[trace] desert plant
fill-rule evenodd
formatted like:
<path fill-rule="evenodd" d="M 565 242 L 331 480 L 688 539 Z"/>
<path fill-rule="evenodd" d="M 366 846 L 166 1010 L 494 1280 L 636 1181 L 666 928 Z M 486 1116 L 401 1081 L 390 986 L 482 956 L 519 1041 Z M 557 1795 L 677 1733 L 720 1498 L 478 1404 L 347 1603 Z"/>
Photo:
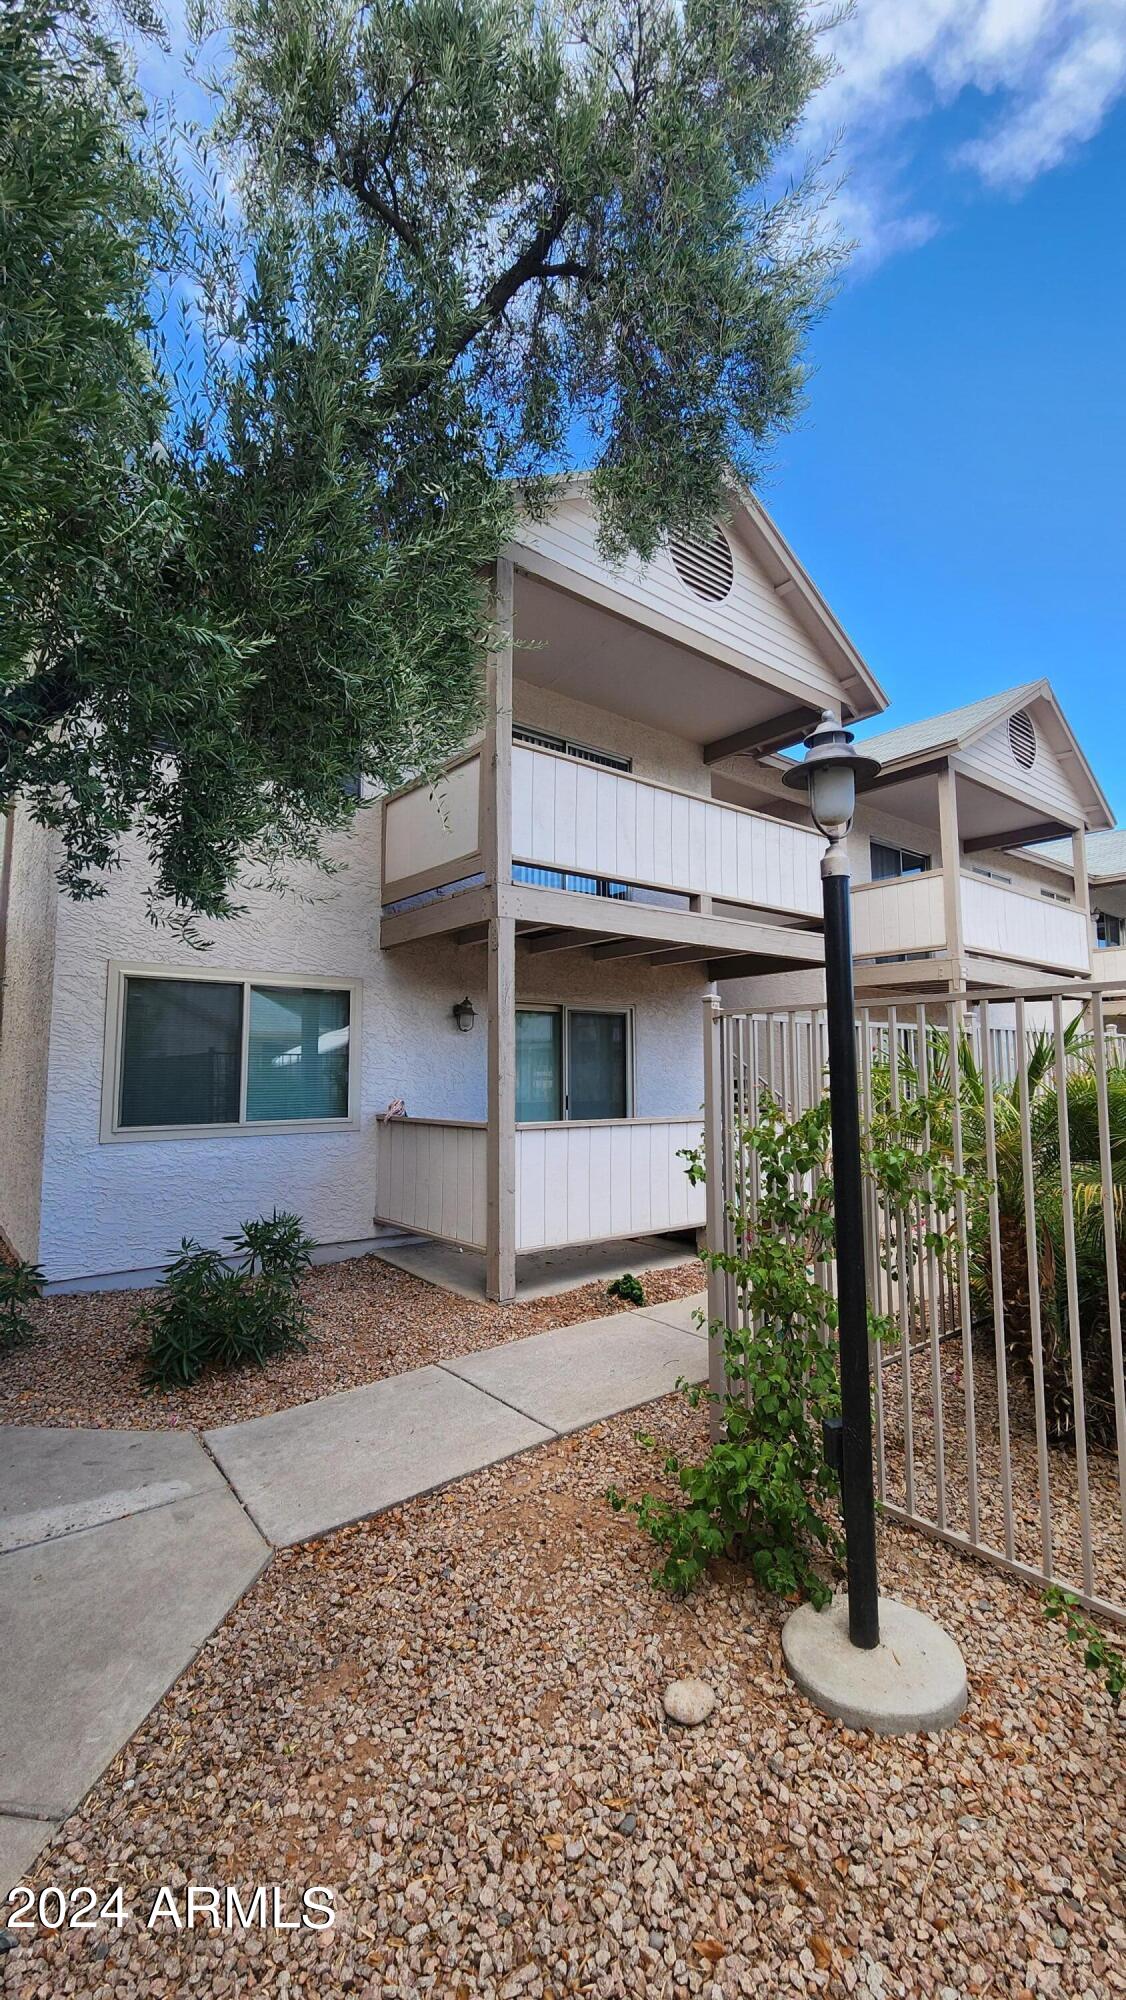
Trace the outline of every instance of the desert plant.
<path fill-rule="evenodd" d="M 24 1345 L 34 1336 L 34 1326 L 26 1308 L 40 1296 L 45 1274 L 37 1264 L 21 1260 L 6 1262 L 0 1259 L 0 1353 Z"/>
<path fill-rule="evenodd" d="M 827 1099 L 790 1121 L 769 1093 L 762 1094 L 755 1123 L 739 1126 L 735 1145 L 756 1150 L 759 1186 L 757 1216 L 734 1215 L 736 1251 L 705 1253 L 706 1264 L 734 1275 L 740 1310 L 733 1328 L 713 1320 L 710 1331 L 724 1342 L 726 1389 L 721 1398 L 695 1387 L 687 1392 L 694 1405 L 706 1397 L 720 1404 L 722 1436 L 698 1465 L 671 1455 L 664 1464 L 685 1497 L 675 1500 L 647 1495 L 633 1501 L 612 1490 L 611 1505 L 631 1511 L 664 1555 L 654 1581 L 676 1594 L 688 1591 L 713 1559 L 724 1555 L 747 1561 L 764 1587 L 788 1596 L 799 1592 L 822 1604 L 830 1593 L 823 1565 L 840 1557 L 842 1537 L 830 1508 L 839 1486 L 824 1457 L 821 1424 L 840 1410 L 835 1345 L 825 1337 L 836 1325 L 836 1301 L 813 1273 L 833 1255 L 832 1185 L 828 1163 L 829 1108 Z M 699 1154 L 688 1154 L 689 1178 L 704 1177 Z"/>
<path fill-rule="evenodd" d="M 1075 1431 L 1075 1402 L 1067 1293 L 1065 1190 L 1060 1131 L 1061 1106 L 1053 1037 L 1039 1032 L 1029 1038 L 1026 1063 L 1030 1150 L 1036 1227 L 1034 1275 L 1030 1274 L 1026 1231 L 1025 1172 L 1019 1079 L 993 1083 L 992 1098 L 1000 1256 L 996 1275 L 1003 1303 L 1007 1363 L 1014 1379 L 1032 1383 L 1032 1283 L 1039 1298 L 1045 1403 L 1050 1433 L 1063 1440 Z M 1112 1442 L 1115 1432 L 1112 1355 L 1100 1155 L 1097 1081 L 1081 1018 L 1069 1024 L 1063 1037 L 1067 1069 L 1064 1085 L 1087 1436 L 1093 1442 Z M 986 1324 L 992 1320 L 995 1279 L 991 1250 L 985 1078 L 968 1035 L 960 1036 L 956 1066 L 966 1168 L 967 1228 L 975 1319 Z M 1112 1062 L 1106 1072 L 1119 1299 L 1126 1320 L 1126 1070 Z M 926 1111 L 939 1153 L 950 1156 L 953 1098 L 947 1037 L 936 1033 L 928 1038 L 930 1080 Z M 918 1074 L 908 1052 L 900 1052 L 900 1081 L 906 1097 L 918 1092 Z"/>
<path fill-rule="evenodd" d="M 232 1246 L 233 1261 L 184 1237 L 180 1254 L 167 1269 L 164 1284 L 154 1303 L 142 1312 L 136 1323 L 150 1341 L 143 1374 L 147 1386 L 166 1389 L 195 1383 L 206 1368 L 225 1369 L 262 1364 L 273 1355 L 305 1347 L 310 1339 L 308 1313 L 297 1283 L 310 1262 L 312 1245 L 296 1214 L 274 1211 L 271 1216 L 243 1223 L 238 1233 L 226 1239 Z"/>
<path fill-rule="evenodd" d="M 1046 1591 L 1044 1600 L 1045 1616 L 1050 1620 L 1063 1619 L 1067 1638 L 1072 1643 L 1082 1647 L 1086 1666 L 1091 1670 L 1105 1675 L 1107 1690 L 1113 1700 L 1118 1701 L 1126 1692 L 1126 1654 L 1107 1640 L 1101 1631 L 1085 1613 L 1074 1595 L 1054 1585 Z"/>
<path fill-rule="evenodd" d="M 644 1292 L 642 1284 L 634 1274 L 627 1272 L 607 1285 L 607 1295 L 612 1298 L 618 1298 L 636 1307 L 644 1304 Z"/>

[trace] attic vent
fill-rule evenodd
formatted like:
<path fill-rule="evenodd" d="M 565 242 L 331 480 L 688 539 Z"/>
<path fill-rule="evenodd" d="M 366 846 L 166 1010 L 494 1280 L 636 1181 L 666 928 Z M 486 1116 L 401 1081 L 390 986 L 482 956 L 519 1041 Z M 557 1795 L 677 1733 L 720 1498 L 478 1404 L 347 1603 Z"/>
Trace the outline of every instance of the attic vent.
<path fill-rule="evenodd" d="M 1033 723 L 1027 711 L 1022 709 L 1011 716 L 1008 725 L 1009 742 L 1016 763 L 1024 770 L 1032 769 L 1037 753 L 1037 740 Z"/>
<path fill-rule="evenodd" d="M 668 545 L 675 566 L 683 582 L 702 599 L 713 601 L 725 599 L 732 587 L 735 572 L 730 544 L 718 526 L 714 526 L 702 535 L 684 534 L 671 536 Z"/>

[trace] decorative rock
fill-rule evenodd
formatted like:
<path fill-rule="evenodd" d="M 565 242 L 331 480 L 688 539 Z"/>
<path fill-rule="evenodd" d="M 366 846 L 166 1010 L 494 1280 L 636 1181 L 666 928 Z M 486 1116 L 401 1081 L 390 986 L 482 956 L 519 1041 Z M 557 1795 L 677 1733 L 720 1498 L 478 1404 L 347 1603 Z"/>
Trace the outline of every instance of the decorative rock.
<path fill-rule="evenodd" d="M 714 1691 L 706 1684 L 698 1679 L 686 1679 L 673 1682 L 666 1689 L 662 1698 L 664 1710 L 669 1719 L 683 1726 L 695 1727 L 707 1720 L 715 1707 L 716 1699 Z"/>

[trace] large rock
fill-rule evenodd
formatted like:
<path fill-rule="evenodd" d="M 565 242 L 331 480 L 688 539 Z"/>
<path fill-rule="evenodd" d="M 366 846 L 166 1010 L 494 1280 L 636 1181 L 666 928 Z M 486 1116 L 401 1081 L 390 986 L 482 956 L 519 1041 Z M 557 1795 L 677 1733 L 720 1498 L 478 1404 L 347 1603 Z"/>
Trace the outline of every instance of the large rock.
<path fill-rule="evenodd" d="M 665 1690 L 663 1696 L 663 1707 L 669 1719 L 684 1726 L 698 1726 L 708 1719 L 715 1706 L 716 1696 L 713 1690 L 699 1679 L 691 1678 L 672 1682 Z"/>

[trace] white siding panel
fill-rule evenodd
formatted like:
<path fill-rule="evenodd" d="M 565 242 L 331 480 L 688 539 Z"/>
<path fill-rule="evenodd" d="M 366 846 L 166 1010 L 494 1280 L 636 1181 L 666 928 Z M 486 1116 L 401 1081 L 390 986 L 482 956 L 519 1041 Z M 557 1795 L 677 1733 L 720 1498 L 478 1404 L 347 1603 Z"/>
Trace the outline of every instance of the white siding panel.
<path fill-rule="evenodd" d="M 480 759 L 472 756 L 444 773 L 431 788 L 423 786 L 390 799 L 386 805 L 384 873 L 385 895 L 392 900 L 397 882 L 475 854 L 478 846 Z"/>
<path fill-rule="evenodd" d="M 551 752 L 516 744 L 513 755 L 513 858 L 528 865 L 569 869 L 633 883 L 714 897 L 807 916 L 820 914 L 820 837 L 811 830 L 649 784 L 627 775 L 578 764 Z"/>
<path fill-rule="evenodd" d="M 704 1218 L 704 1189 L 690 1186 L 679 1152 L 702 1141 L 699 1120 L 641 1120 L 517 1128 L 517 1247 L 519 1252 L 702 1225 Z"/>
<path fill-rule="evenodd" d="M 383 1125 L 378 1156 L 378 1218 L 472 1248 L 485 1247 L 485 1127 L 397 1118 Z"/>
<path fill-rule="evenodd" d="M 982 878 L 962 876 L 962 902 L 965 947 L 1023 963 L 1071 972 L 1088 972 L 1090 963 L 1088 921 L 1083 911 L 1012 891 Z"/>
<path fill-rule="evenodd" d="M 901 878 L 861 888 L 853 897 L 853 930 L 854 952 L 857 957 L 890 956 L 906 952 L 942 950 L 945 940 L 942 873 L 932 872 L 913 877 Z"/>
<path fill-rule="evenodd" d="M 839 699 L 838 678 L 762 569 L 745 548 L 735 527 L 725 529 L 733 553 L 734 579 L 728 596 L 716 603 L 699 597 L 681 578 L 666 548 L 660 549 L 648 565 L 632 561 L 611 569 L 597 551 L 597 522 L 589 502 L 576 496 L 557 507 L 548 521 L 523 524 L 519 541 L 575 574 L 613 590 L 621 598 L 690 629 L 747 658 L 749 665 L 775 667 L 781 674 L 808 687 L 820 699 Z"/>
<path fill-rule="evenodd" d="M 1007 719 L 959 754 L 957 763 L 970 775 L 979 770 L 984 777 L 1042 803 L 1046 815 L 1053 810 L 1069 815 L 1083 815 L 1084 808 L 1059 758 L 1046 740 L 1033 707 L 1030 713 L 1036 730 L 1037 746 L 1035 761 L 1031 769 L 1025 770 L 1016 762 L 1009 739 Z"/>

